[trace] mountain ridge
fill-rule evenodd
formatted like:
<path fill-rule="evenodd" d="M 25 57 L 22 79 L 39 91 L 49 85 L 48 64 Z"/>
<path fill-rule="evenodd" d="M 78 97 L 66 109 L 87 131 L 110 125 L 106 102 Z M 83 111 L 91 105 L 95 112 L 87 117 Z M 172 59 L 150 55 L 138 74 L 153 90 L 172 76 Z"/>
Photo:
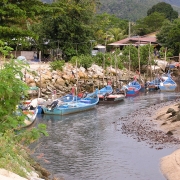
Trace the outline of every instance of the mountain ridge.
<path fill-rule="evenodd" d="M 177 11 L 180 15 L 180 0 L 100 0 L 101 5 L 97 13 L 99 14 L 101 13 L 105 13 L 105 12 L 109 14 L 114 15 L 122 19 L 125 19 L 131 21 L 136 21 L 136 20 L 144 18 L 147 14 L 148 9 L 149 9 L 154 5 L 160 2 L 165 2 L 171 5 L 175 11 Z M 52 0 L 42 0 L 42 2 L 47 3 L 51 3 L 54 1 Z"/>
<path fill-rule="evenodd" d="M 101 4 L 100 11 L 99 9 L 98 13 L 103 13 L 105 12 L 109 14 L 113 14 L 118 17 L 124 19 L 130 20 L 131 21 L 135 21 L 139 19 L 143 18 L 148 15 L 147 14 L 148 9 L 149 9 L 154 5 L 160 2 L 165 2 L 171 5 L 175 11 L 177 11 L 180 15 L 180 1 L 178 0 L 163 0 L 165 1 L 159 0 L 100 0 Z"/>

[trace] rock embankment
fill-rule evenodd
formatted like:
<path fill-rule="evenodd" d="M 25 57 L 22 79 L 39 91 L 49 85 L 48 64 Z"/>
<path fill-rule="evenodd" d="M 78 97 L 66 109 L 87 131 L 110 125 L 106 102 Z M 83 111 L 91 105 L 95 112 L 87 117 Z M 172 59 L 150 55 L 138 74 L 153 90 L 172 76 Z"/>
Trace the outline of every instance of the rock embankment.
<path fill-rule="evenodd" d="M 111 81 L 112 85 L 117 87 L 118 86 L 122 86 L 123 82 L 121 80 L 128 80 L 136 75 L 137 77 L 137 74 L 133 72 L 129 73 L 127 69 L 122 69 L 124 70 L 117 69 L 117 70 L 111 67 L 107 67 L 105 71 L 101 66 L 100 66 L 93 64 L 90 68 L 86 69 L 83 67 L 78 68 L 74 67 L 71 63 L 66 63 L 62 70 L 63 71 L 56 70 L 58 71 L 51 70 L 49 64 L 39 63 L 35 63 L 37 64 L 30 64 L 30 68 L 28 69 L 31 71 L 25 71 L 24 74 L 24 80 L 28 85 L 28 86 L 32 87 L 36 86 L 41 88 L 42 96 L 43 97 L 52 95 L 55 89 L 58 96 L 61 96 L 70 92 L 73 86 L 78 83 L 79 91 L 86 91 L 91 92 L 96 88 L 100 88 L 108 84 L 109 81 Z"/>

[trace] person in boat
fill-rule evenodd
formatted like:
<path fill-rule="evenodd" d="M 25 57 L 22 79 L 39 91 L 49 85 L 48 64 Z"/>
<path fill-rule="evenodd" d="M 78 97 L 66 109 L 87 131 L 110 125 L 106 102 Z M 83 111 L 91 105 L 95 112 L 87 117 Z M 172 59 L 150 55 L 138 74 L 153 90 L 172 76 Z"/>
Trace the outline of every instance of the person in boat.
<path fill-rule="evenodd" d="M 56 101 L 53 101 L 51 105 L 50 106 L 50 107 L 52 110 L 58 105 L 59 101 L 58 100 L 54 100 Z"/>

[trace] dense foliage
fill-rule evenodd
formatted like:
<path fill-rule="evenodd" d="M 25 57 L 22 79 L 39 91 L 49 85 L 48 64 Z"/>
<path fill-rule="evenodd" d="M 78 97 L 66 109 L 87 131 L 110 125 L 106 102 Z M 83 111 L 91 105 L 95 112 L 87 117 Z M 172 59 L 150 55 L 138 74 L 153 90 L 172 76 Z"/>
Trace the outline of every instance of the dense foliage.
<path fill-rule="evenodd" d="M 105 13 L 101 14 L 97 14 L 97 9 L 101 6 L 98 2 L 103 2 L 103 5 L 107 4 L 101 0 L 85 0 L 81 1 L 71 0 L 67 2 L 66 0 L 57 0 L 47 4 L 38 0 L 28 1 L 23 0 L 19 2 L 18 0 L 10 1 L 5 1 L 1 1 L 0 12 L 1 17 L 0 22 L 0 32 L 2 32 L 0 36 L 5 42 L 16 50 L 28 50 L 35 49 L 42 52 L 42 58 L 49 56 L 52 60 L 55 56 L 57 59 L 61 59 L 68 61 L 74 56 L 83 56 L 90 55 L 93 47 L 97 44 L 104 44 L 107 48 L 107 52 L 111 51 L 114 47 L 106 45 L 110 43 L 126 38 L 129 34 L 128 21 L 121 19 L 116 16 Z M 148 10 L 149 15 L 140 19 L 135 23 L 133 25 L 131 29 L 131 35 L 143 35 L 160 30 L 164 21 L 169 17 L 168 13 L 172 15 L 171 20 L 175 18 L 177 15 L 170 5 L 165 3 L 158 3 Z M 152 2 L 143 2 L 140 6 L 136 6 L 137 1 L 132 1 L 134 2 L 133 6 L 126 6 L 130 8 L 125 14 L 131 14 L 134 18 L 134 13 L 128 11 L 131 11 L 131 7 L 139 11 L 146 8 L 141 7 L 145 4 L 149 7 Z M 115 1 L 111 0 L 109 4 L 115 4 L 117 9 L 119 3 L 122 7 L 133 2 L 130 1 L 124 1 L 116 3 Z M 160 7 L 160 9 L 165 9 L 162 7 L 167 7 L 165 12 L 159 12 L 158 8 L 153 7 Z M 141 8 L 141 10 L 137 9 Z"/>
<path fill-rule="evenodd" d="M 39 37 L 39 44 L 43 44 L 43 41 L 49 41 L 48 45 L 52 47 L 60 48 L 63 52 L 63 58 L 67 59 L 72 56 L 79 54 L 85 54 L 90 52 L 90 42 L 89 40 L 93 39 L 93 17 L 96 9 L 96 5 L 97 1 L 93 0 L 88 0 L 78 1 L 72 0 L 67 3 L 67 1 L 61 1 L 59 0 L 49 5 L 50 12 L 43 16 L 42 22 L 39 24 L 39 28 L 34 28 Z"/>
<path fill-rule="evenodd" d="M 148 16 L 147 16 L 144 18 L 137 21 L 135 26 L 134 29 L 134 30 L 136 33 L 137 34 L 143 36 L 141 35 L 145 35 L 149 33 L 157 31 L 162 27 L 163 23 L 166 19 L 164 15 L 164 14 L 156 12 L 153 13 Z"/>
<path fill-rule="evenodd" d="M 167 47 L 168 50 L 173 54 L 178 56 L 180 52 L 180 41 L 179 43 L 180 35 L 180 19 L 177 19 L 172 22 L 168 21 L 167 21 L 164 23 L 161 29 L 157 35 L 157 38 L 160 43 L 165 47 Z"/>
<path fill-rule="evenodd" d="M 18 47 L 25 47 L 23 48 L 29 47 L 33 37 L 33 40 L 37 38 L 36 34 L 32 32 L 30 26 L 36 22 L 38 21 L 39 17 L 42 12 L 44 7 L 43 3 L 38 0 L 30 0 L 32 1 L 22 0 L 20 1 L 16 0 L 11 1 L 9 0 L 2 0 L 0 3 L 0 39 L 7 43 L 9 45 L 14 47 L 14 49 Z"/>
<path fill-rule="evenodd" d="M 25 149 L 28 144 L 38 139 L 42 134 L 47 136 L 46 130 L 46 126 L 41 124 L 36 128 L 33 128 L 28 131 L 24 131 L 20 128 L 25 125 L 24 121 L 26 117 L 25 115 L 22 115 L 21 110 L 17 108 L 21 101 L 21 98 L 27 95 L 27 90 L 29 90 L 28 86 L 22 81 L 23 77 L 22 69 L 26 69 L 26 65 L 21 62 L 14 60 L 7 60 L 3 62 L 1 60 L 0 75 L 0 134 L 0 168 L 4 168 L 25 177 L 30 170 L 32 171 L 29 161 L 28 155 Z M 7 46 L 0 40 L 1 47 L 0 48 L 0 54 L 5 57 L 11 49 Z"/>
<path fill-rule="evenodd" d="M 164 14 L 165 18 L 166 18 L 171 21 L 172 21 L 177 18 L 178 18 L 178 12 L 174 10 L 173 9 L 171 5 L 164 2 L 159 2 L 161 3 L 158 3 L 148 10 L 147 13 L 148 16 L 155 12 L 158 12 Z"/>
<path fill-rule="evenodd" d="M 123 55 L 122 53 L 121 58 L 126 65 L 127 69 L 129 67 L 130 69 L 135 71 L 139 69 L 139 63 L 141 67 L 144 65 L 153 64 L 153 46 L 151 46 L 151 44 L 148 45 L 136 47 L 132 45 L 126 46 L 125 46 L 123 50 Z"/>

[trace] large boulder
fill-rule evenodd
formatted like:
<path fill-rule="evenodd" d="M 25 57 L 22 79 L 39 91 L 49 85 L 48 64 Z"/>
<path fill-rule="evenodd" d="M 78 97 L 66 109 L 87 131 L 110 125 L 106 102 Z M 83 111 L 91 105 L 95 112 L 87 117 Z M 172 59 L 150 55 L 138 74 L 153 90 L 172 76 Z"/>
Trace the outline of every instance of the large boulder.
<path fill-rule="evenodd" d="M 56 83 L 59 87 L 60 84 L 60 86 L 64 86 L 65 84 L 64 78 L 63 80 L 60 76 L 56 81 L 55 85 Z"/>

